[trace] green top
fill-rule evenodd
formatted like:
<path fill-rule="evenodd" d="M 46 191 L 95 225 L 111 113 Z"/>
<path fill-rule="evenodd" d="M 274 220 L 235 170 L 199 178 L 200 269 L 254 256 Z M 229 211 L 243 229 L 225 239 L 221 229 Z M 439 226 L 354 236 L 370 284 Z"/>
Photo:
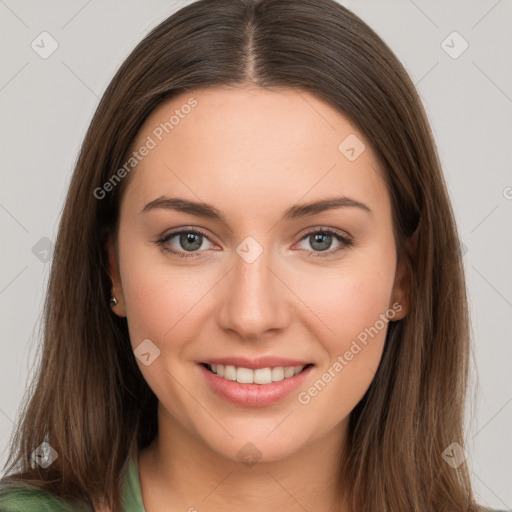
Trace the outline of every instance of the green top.
<path fill-rule="evenodd" d="M 25 483 L 19 483 L 14 487 L 10 485 L 0 484 L 0 512 L 91 512 L 93 509 L 84 505 L 80 505 L 74 504 L 52 493 L 41 490 Z M 124 480 L 122 495 L 122 508 L 123 512 L 145 512 L 143 504 L 137 462 L 137 458 L 130 460 L 129 467 Z"/>
<path fill-rule="evenodd" d="M 0 484 L 0 512 L 89 512 L 93 511 L 89 507 L 76 505 L 53 494 L 26 484 L 21 483 L 14 488 L 7 489 L 6 484 Z M 122 503 L 122 508 L 123 512 L 145 512 L 142 497 L 137 462 L 137 458 L 131 458 L 123 486 Z M 507 512 L 505 511 L 486 509 L 490 512 Z"/>

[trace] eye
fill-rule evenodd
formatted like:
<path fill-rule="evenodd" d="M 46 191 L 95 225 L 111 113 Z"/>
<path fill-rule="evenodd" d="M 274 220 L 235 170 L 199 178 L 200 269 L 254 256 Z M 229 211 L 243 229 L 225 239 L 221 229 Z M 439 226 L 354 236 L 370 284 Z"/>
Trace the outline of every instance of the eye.
<path fill-rule="evenodd" d="M 300 241 L 306 241 L 313 250 L 305 249 L 309 252 L 308 257 L 315 258 L 331 256 L 331 255 L 352 245 L 353 241 L 348 236 L 344 235 L 337 231 L 329 228 L 323 228 L 307 233 Z M 339 244 L 337 248 L 331 249 L 330 248 L 333 242 L 337 242 Z"/>
<path fill-rule="evenodd" d="M 195 228 L 193 229 L 182 229 L 166 234 L 155 242 L 158 245 L 166 252 L 171 253 L 181 258 L 194 257 L 200 257 L 202 252 L 209 248 L 204 246 L 204 241 L 210 241 L 207 235 L 202 231 Z M 352 245 L 353 241 L 348 237 L 335 230 L 328 228 L 322 228 L 310 232 L 301 238 L 300 242 L 307 241 L 312 249 L 306 249 L 309 258 L 327 257 L 339 251 Z M 334 249 L 330 248 L 333 242 L 337 242 L 339 246 Z"/>
<path fill-rule="evenodd" d="M 158 240 L 156 242 L 163 250 L 184 258 L 189 257 L 198 257 L 196 253 L 202 250 L 207 250 L 204 246 L 204 241 L 209 240 L 205 233 L 196 229 L 180 229 L 182 230 L 169 233 Z M 172 244 L 173 239 L 177 239 Z M 175 247 L 177 244 L 178 248 Z"/>

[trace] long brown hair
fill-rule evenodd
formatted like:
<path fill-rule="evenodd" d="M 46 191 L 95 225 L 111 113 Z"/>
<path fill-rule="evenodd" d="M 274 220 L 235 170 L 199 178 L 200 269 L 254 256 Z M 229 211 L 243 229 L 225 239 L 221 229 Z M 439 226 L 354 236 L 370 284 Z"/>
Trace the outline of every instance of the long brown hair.
<path fill-rule="evenodd" d="M 6 465 L 9 482 L 23 480 L 64 497 L 91 505 L 104 500 L 114 512 L 120 511 L 120 476 L 126 471 L 128 456 L 148 445 L 157 433 L 156 398 L 138 369 L 130 343 L 126 320 L 111 313 L 108 303 L 111 285 L 107 271 L 106 238 L 116 233 L 120 200 L 128 178 L 99 200 L 94 194 L 121 166 L 141 125 L 157 105 L 177 94 L 198 87 L 255 85 L 267 88 L 282 87 L 311 92 L 343 113 L 355 124 L 377 153 L 392 201 L 394 235 L 400 257 L 406 258 L 412 277 L 409 314 L 402 320 L 390 323 L 380 366 L 368 391 L 351 414 L 345 457 L 343 488 L 350 489 L 350 506 L 359 512 L 477 511 L 465 462 L 455 469 L 442 458 L 443 451 L 453 442 L 465 445 L 462 430 L 469 358 L 469 325 L 464 274 L 456 226 L 429 123 L 414 85 L 396 56 L 377 34 L 358 17 L 333 0 L 201 0 L 185 6 L 153 29 L 129 55 L 105 91 L 86 134 L 71 182 L 57 237 L 44 311 L 44 335 L 37 373 L 27 393 Z M 30 453 L 46 439 L 60 456 L 46 469 L 34 468 Z M 416 231 L 417 245 L 414 255 L 406 251 L 406 240 Z"/>

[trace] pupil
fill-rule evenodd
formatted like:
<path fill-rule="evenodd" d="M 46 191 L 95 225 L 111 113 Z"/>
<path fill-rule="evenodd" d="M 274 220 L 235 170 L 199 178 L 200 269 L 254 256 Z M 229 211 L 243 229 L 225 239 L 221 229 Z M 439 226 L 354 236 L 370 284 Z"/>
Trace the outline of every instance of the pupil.
<path fill-rule="evenodd" d="M 180 243 L 183 248 L 186 249 L 192 250 L 200 248 L 201 244 L 201 235 L 199 235 L 192 233 L 185 233 L 187 234 L 182 234 L 180 238 Z M 190 242 L 191 246 L 186 247 Z"/>
<path fill-rule="evenodd" d="M 322 234 L 318 233 L 318 234 L 313 235 L 314 240 L 311 247 L 315 248 L 314 244 L 318 241 L 318 242 L 322 242 L 322 238 L 323 239 L 323 243 L 324 244 L 320 243 L 320 247 L 316 247 L 319 251 L 323 251 L 328 249 L 331 243 L 332 237 L 332 235 L 326 234 Z"/>

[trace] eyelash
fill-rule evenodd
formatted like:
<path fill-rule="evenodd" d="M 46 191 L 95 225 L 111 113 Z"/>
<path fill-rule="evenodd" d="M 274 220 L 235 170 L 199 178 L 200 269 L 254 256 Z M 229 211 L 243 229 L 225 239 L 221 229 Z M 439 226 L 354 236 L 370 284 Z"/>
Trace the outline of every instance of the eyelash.
<path fill-rule="evenodd" d="M 342 244 L 339 248 L 322 251 L 308 251 L 308 257 L 313 259 L 331 256 L 339 251 L 349 247 L 353 245 L 353 240 L 346 236 L 341 235 L 338 231 L 328 228 L 322 228 L 307 233 L 298 241 L 301 241 L 315 234 L 327 234 L 332 235 Z M 198 257 L 197 254 L 199 251 L 188 252 L 184 251 L 177 251 L 165 245 L 170 240 L 178 235 L 185 233 L 190 234 L 190 233 L 200 235 L 209 240 L 208 234 L 197 228 L 192 229 L 182 229 L 169 233 L 155 241 L 156 244 L 161 247 L 164 251 L 172 254 L 180 258 Z"/>

